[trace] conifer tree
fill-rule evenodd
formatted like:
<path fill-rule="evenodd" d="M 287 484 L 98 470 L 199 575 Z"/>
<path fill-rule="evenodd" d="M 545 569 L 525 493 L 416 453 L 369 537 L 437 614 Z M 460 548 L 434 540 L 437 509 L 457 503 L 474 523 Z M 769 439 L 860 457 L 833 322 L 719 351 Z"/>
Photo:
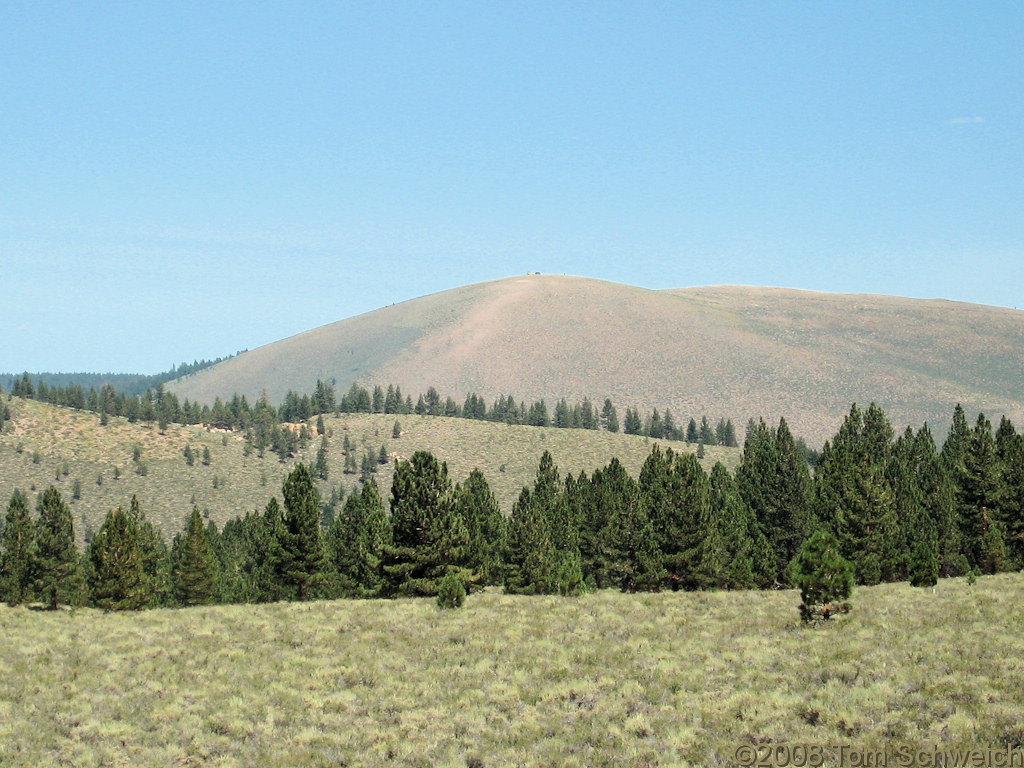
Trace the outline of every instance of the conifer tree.
<path fill-rule="evenodd" d="M 748 589 L 771 586 L 775 579 L 775 560 L 769 543 L 757 523 L 756 517 L 742 499 L 735 481 L 721 462 L 716 462 L 709 476 L 711 505 L 714 513 L 719 522 L 723 549 L 727 565 L 721 579 L 726 587 L 733 589 Z"/>
<path fill-rule="evenodd" d="M 385 590 L 388 595 L 435 596 L 441 580 L 448 572 L 455 572 L 464 585 L 474 583 L 480 578 L 469 567 L 469 534 L 456 509 L 454 494 L 445 464 L 426 451 L 416 451 L 409 461 L 397 462 L 393 479 L 391 503 L 392 543 L 384 547 Z"/>
<path fill-rule="evenodd" d="M 327 549 L 331 565 L 338 581 L 338 588 L 341 595 L 347 597 L 374 597 L 380 595 L 383 584 L 383 561 L 384 549 L 390 542 L 390 527 L 384 512 L 376 481 L 372 478 L 362 485 L 360 494 L 350 496 L 327 532 Z"/>
<path fill-rule="evenodd" d="M 687 443 L 695 443 L 699 441 L 699 434 L 696 421 L 693 417 L 689 421 L 686 431 L 686 437 L 685 439 Z"/>
<path fill-rule="evenodd" d="M 625 434 L 639 435 L 642 431 L 643 427 L 638 411 L 635 409 L 627 407 L 624 422 L 624 430 Z"/>
<path fill-rule="evenodd" d="M 611 400 L 606 398 L 603 405 L 601 415 L 601 423 L 604 429 L 610 432 L 617 433 L 619 430 L 619 423 L 616 410 Z"/>
<path fill-rule="evenodd" d="M 216 557 L 198 508 L 194 506 L 186 524 L 185 531 L 175 537 L 172 548 L 172 588 L 175 599 L 179 605 L 188 606 L 209 604 L 215 601 L 218 577 Z"/>
<path fill-rule="evenodd" d="M 315 470 L 318 477 L 322 480 L 327 480 L 329 471 L 328 462 L 328 443 L 326 435 L 321 438 L 321 443 L 316 455 Z"/>
<path fill-rule="evenodd" d="M 1001 470 L 1000 475 L 1001 479 L 998 503 L 998 518 L 1005 532 L 1009 562 L 1008 566 L 1017 571 L 1024 566 L 1024 436 L 1015 433 L 1006 435 L 1001 425 L 1000 433 L 997 433 L 997 452 L 1000 458 Z"/>
<path fill-rule="evenodd" d="M 532 503 L 532 495 L 530 489 L 524 486 L 518 499 L 512 509 L 505 546 L 504 588 L 507 593 L 520 594 L 547 594 L 553 591 L 555 555 L 548 522 L 538 506 Z"/>
<path fill-rule="evenodd" d="M 286 535 L 283 512 L 276 498 L 271 496 L 262 515 L 255 516 L 250 527 L 249 551 L 251 555 L 250 576 L 253 599 L 258 602 L 273 602 L 287 599 L 292 592 L 284 576 L 286 556 L 283 544 Z"/>
<path fill-rule="evenodd" d="M 298 600 L 305 601 L 310 597 L 310 590 L 324 579 L 326 564 L 326 557 L 320 520 L 320 509 L 319 496 L 314 486 L 308 467 L 300 462 L 289 474 L 281 488 L 284 501 L 284 527 L 282 543 L 284 562 L 282 572 L 285 582 L 293 586 Z"/>
<path fill-rule="evenodd" d="M 792 581 L 800 590 L 802 603 L 800 607 L 801 618 L 806 622 L 820 616 L 827 621 L 833 613 L 846 611 L 847 607 L 844 603 L 850 596 L 853 586 L 853 567 L 840 555 L 838 542 L 833 535 L 820 528 L 804 543 L 793 563 L 791 570 Z"/>
<path fill-rule="evenodd" d="M 742 499 L 754 513 L 775 554 L 777 579 L 783 580 L 789 563 L 798 551 L 801 542 L 813 525 L 813 516 L 811 512 L 812 486 L 808 465 L 798 450 L 784 419 L 780 419 L 778 430 L 770 430 L 762 420 L 749 426 L 741 462 L 736 472 L 736 480 Z"/>
<path fill-rule="evenodd" d="M 454 572 L 449 572 L 441 579 L 438 590 L 437 597 L 437 605 L 443 609 L 453 609 L 461 607 L 465 601 L 466 591 L 462 582 Z"/>
<path fill-rule="evenodd" d="M 88 553 L 90 563 L 89 584 L 93 603 L 98 607 L 108 610 L 138 610 L 145 607 L 149 600 L 149 592 L 143 568 L 143 559 L 137 530 L 130 516 L 121 507 L 108 512 L 105 521 L 90 542 Z"/>
<path fill-rule="evenodd" d="M 27 602 L 31 598 L 33 573 L 37 549 L 35 531 L 31 520 L 27 501 L 23 493 L 15 491 L 12 495 L 7 508 L 3 529 L 0 533 L 0 599 L 13 606 Z"/>
<path fill-rule="evenodd" d="M 656 591 L 660 589 L 667 575 L 662 561 L 661 552 L 645 507 L 641 502 L 637 484 L 626 472 L 617 459 L 613 459 L 605 469 L 594 473 L 594 508 L 602 512 L 604 529 L 597 531 L 599 547 L 596 553 L 599 559 L 591 565 L 597 585 L 607 581 L 625 591 Z"/>
<path fill-rule="evenodd" d="M 917 587 L 927 587 L 934 586 L 937 582 L 939 571 L 939 563 L 931 547 L 923 540 L 918 540 L 911 552 L 908 564 L 908 572 L 911 585 Z"/>
<path fill-rule="evenodd" d="M 486 585 L 500 584 L 502 579 L 501 554 L 504 548 L 505 520 L 483 473 L 475 468 L 464 483 L 456 486 L 456 508 L 466 527 L 469 538 L 469 567 L 480 575 L 481 582 Z"/>
<path fill-rule="evenodd" d="M 48 602 L 50 610 L 56 610 L 61 602 L 69 602 L 81 588 L 81 583 L 78 554 L 75 547 L 72 516 L 70 509 L 54 486 L 50 486 L 39 499 L 36 537 L 37 545 L 36 570 L 36 589 Z"/>

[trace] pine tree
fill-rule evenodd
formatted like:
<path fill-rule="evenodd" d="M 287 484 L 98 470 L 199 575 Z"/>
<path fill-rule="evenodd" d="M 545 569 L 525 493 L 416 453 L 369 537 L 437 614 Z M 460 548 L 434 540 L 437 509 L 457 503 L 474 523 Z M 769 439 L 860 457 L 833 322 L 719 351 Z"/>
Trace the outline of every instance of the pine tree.
<path fill-rule="evenodd" d="M 338 581 L 338 591 L 342 597 L 376 597 L 381 593 L 383 582 L 383 559 L 384 549 L 390 542 L 390 529 L 383 507 L 376 482 L 372 478 L 363 484 L 360 495 L 351 495 L 327 532 L 326 541 L 329 560 Z"/>
<path fill-rule="evenodd" d="M 839 554 L 839 544 L 833 535 L 820 528 L 803 544 L 791 567 L 791 579 L 800 590 L 802 603 L 800 607 L 801 618 L 807 622 L 819 616 L 827 621 L 832 614 L 849 610 L 845 602 L 850 596 L 853 586 L 853 566 Z"/>
<path fill-rule="evenodd" d="M 616 410 L 610 399 L 605 399 L 602 409 L 601 416 L 601 423 L 604 429 L 610 432 L 617 433 L 619 430 L 619 423 Z"/>
<path fill-rule="evenodd" d="M 727 565 L 722 578 L 725 586 L 731 589 L 748 589 L 771 586 L 775 579 L 775 561 L 769 543 L 757 523 L 756 517 L 742 499 L 735 481 L 721 462 L 716 462 L 709 476 L 712 511 L 718 520 L 723 551 Z"/>
<path fill-rule="evenodd" d="M 320 509 L 319 496 L 314 486 L 308 467 L 300 462 L 290 473 L 283 484 L 282 493 L 284 500 L 284 536 L 282 540 L 284 559 L 283 575 L 286 583 L 293 586 L 298 600 L 305 601 L 310 597 L 309 591 L 324 579 L 326 564 L 326 555 L 320 523 Z"/>
<path fill-rule="evenodd" d="M 908 562 L 908 572 L 911 585 L 917 587 L 927 587 L 934 586 L 937 582 L 939 571 L 939 563 L 932 549 L 925 540 L 919 540 L 914 546 Z"/>
<path fill-rule="evenodd" d="M 532 503 L 532 495 L 530 489 L 524 486 L 510 516 L 505 546 L 504 588 L 507 593 L 520 594 L 547 594 L 553 591 L 555 555 L 548 522 L 538 506 Z"/>
<path fill-rule="evenodd" d="M 783 580 L 789 563 L 796 554 L 803 539 L 814 523 L 811 510 L 812 486 L 808 465 L 798 450 L 784 419 L 781 419 L 777 430 L 768 429 L 763 420 L 749 426 L 741 463 L 736 472 L 736 480 L 742 499 L 756 516 L 760 528 L 768 540 L 775 555 L 777 580 Z"/>
<path fill-rule="evenodd" d="M 409 461 L 397 462 L 393 479 L 391 504 L 392 544 L 384 547 L 385 588 L 388 595 L 436 596 L 440 580 L 449 572 L 455 572 L 464 584 L 474 583 L 479 578 L 469 567 L 469 534 L 455 508 L 455 497 L 445 464 L 426 451 L 416 451 Z"/>
<path fill-rule="evenodd" d="M 48 602 L 51 610 L 56 610 L 61 602 L 69 602 L 81 588 L 78 554 L 75 547 L 72 514 L 57 489 L 52 486 L 41 495 L 38 505 L 37 532 L 36 589 Z"/>
<path fill-rule="evenodd" d="M 283 512 L 276 498 L 271 496 L 262 515 L 255 515 L 249 530 L 249 549 L 251 560 L 250 570 L 251 591 L 256 602 L 273 602 L 287 599 L 292 594 L 284 574 L 286 559 L 283 543 L 286 535 Z"/>
<path fill-rule="evenodd" d="M 135 529 L 141 558 L 144 583 L 143 589 L 147 597 L 147 605 L 151 608 L 168 601 L 170 597 L 170 570 L 169 553 L 161 535 L 145 515 L 137 498 L 134 494 L 131 499 L 128 514 L 131 523 Z"/>
<path fill-rule="evenodd" d="M 328 462 L 328 442 L 325 434 L 322 438 L 320 446 L 317 452 L 315 466 L 316 475 L 322 480 L 327 480 L 329 471 Z"/>
<path fill-rule="evenodd" d="M 172 548 L 172 570 L 171 574 L 173 595 L 179 605 L 188 606 L 209 604 L 215 601 L 218 577 L 216 557 L 206 529 L 203 524 L 198 507 L 193 507 L 183 534 L 179 533 L 174 540 Z"/>
<path fill-rule="evenodd" d="M 461 607 L 465 601 L 466 591 L 462 582 L 454 572 L 449 572 L 441 579 L 438 590 L 437 597 L 437 605 L 443 609 L 453 609 Z"/>
<path fill-rule="evenodd" d="M 1015 433 L 1007 434 L 1001 426 L 996 443 L 1001 466 L 1000 476 L 1001 480 L 998 501 L 998 518 L 1005 531 L 1009 561 L 1008 566 L 1015 570 L 1024 567 L 1024 436 Z"/>
<path fill-rule="evenodd" d="M 456 486 L 456 508 L 466 527 L 469 538 L 469 567 L 480 576 L 481 582 L 486 585 L 500 584 L 501 580 L 501 554 L 504 546 L 505 520 L 483 473 L 475 468 L 463 484 Z"/>
<path fill-rule="evenodd" d="M 0 534 L 0 599 L 13 606 L 27 602 L 32 597 L 32 580 L 37 548 L 35 532 L 31 519 L 26 498 L 20 491 L 14 491 L 8 505 L 3 528 Z"/>
<path fill-rule="evenodd" d="M 90 543 L 88 555 L 91 566 L 89 584 L 93 603 L 98 607 L 108 610 L 138 610 L 145 607 L 150 599 L 143 567 L 143 559 L 137 530 L 130 516 L 121 508 L 109 511 L 105 520 Z"/>
<path fill-rule="evenodd" d="M 641 434 L 643 427 L 638 411 L 635 409 L 627 407 L 624 423 L 624 430 L 625 434 L 631 434 L 636 435 Z"/>

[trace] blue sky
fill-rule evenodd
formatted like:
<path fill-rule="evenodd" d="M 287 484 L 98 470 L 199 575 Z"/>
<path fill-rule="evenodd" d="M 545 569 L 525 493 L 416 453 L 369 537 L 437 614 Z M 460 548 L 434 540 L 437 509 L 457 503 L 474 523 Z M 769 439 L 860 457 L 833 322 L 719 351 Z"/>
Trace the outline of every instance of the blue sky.
<path fill-rule="evenodd" d="M 653 288 L 729 283 L 943 298 L 1024 308 L 1024 4 L 1017 2 L 549 2 L 303 3 L 0 2 L 0 371 L 80 370 L 157 372 L 183 360 L 224 355 L 419 295 L 529 271 L 577 274 Z"/>

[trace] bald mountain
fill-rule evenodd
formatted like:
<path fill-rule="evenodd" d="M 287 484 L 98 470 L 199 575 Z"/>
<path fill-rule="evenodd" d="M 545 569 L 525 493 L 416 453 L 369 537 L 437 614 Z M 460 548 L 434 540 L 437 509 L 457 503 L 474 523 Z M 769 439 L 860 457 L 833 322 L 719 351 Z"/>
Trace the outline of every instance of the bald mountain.
<path fill-rule="evenodd" d="M 317 379 L 333 380 L 340 393 L 355 381 L 367 386 L 395 384 L 414 396 L 432 386 L 459 401 L 471 391 L 489 399 L 505 393 L 528 402 L 611 398 L 622 416 L 626 407 L 671 409 L 676 421 L 703 415 L 732 418 L 740 429 L 749 417 L 787 418 L 794 432 L 817 444 L 834 433 L 851 403 L 879 402 L 897 428 L 929 422 L 940 440 L 957 401 L 969 411 L 1024 419 L 1024 311 L 952 302 L 869 295 L 839 295 L 784 289 L 723 286 L 657 291 L 579 277 L 526 275 L 466 286 L 411 300 L 321 327 L 247 352 L 167 385 L 180 396 L 206 403 L 242 392 L 252 399 L 264 393 L 276 403 L 290 390 L 311 392 Z"/>

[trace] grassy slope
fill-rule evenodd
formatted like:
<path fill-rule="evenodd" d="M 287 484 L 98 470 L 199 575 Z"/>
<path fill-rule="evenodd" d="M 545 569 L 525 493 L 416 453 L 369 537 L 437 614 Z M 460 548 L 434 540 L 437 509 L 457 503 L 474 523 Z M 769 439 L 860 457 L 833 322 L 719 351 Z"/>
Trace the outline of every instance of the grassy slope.
<path fill-rule="evenodd" d="M 969 411 L 1024 418 L 1024 385 L 1019 374 L 1024 360 L 1024 311 L 949 302 L 738 287 L 714 287 L 656 291 L 577 277 L 533 275 L 476 284 L 415 299 L 313 330 L 250 352 L 169 385 L 181 395 L 205 401 L 237 391 L 280 399 L 288 388 L 311 392 L 317 378 L 334 379 L 342 391 L 355 379 L 367 385 L 395 383 L 414 395 L 431 386 L 460 400 L 471 390 L 491 399 L 508 392 L 523 400 L 588 397 L 599 403 L 610 396 L 622 412 L 628 407 L 671 409 L 676 419 L 730 416 L 740 428 L 749 417 L 788 418 L 795 433 L 819 446 L 854 402 L 878 401 L 890 414 L 898 430 L 927 421 L 943 432 L 957 401 Z"/>
<path fill-rule="evenodd" d="M 15 487 L 32 494 L 54 483 L 71 504 L 79 537 L 84 533 L 83 521 L 97 529 L 109 508 L 127 505 L 132 494 L 138 494 L 145 513 L 170 537 L 180 530 L 194 502 L 221 526 L 232 517 L 265 506 L 271 495 L 277 493 L 292 463 L 282 464 L 274 454 L 243 456 L 243 440 L 237 435 L 172 424 L 164 436 L 154 427 L 113 419 L 103 428 L 97 415 L 11 398 L 12 419 L 0 434 L 0 504 L 4 507 Z M 329 480 L 319 486 L 324 499 L 337 484 L 349 491 L 358 484 L 355 476 L 342 475 L 344 435 L 356 446 L 357 462 L 368 448 L 376 458 L 382 443 L 393 457 L 391 464 L 379 466 L 378 481 L 387 500 L 394 457 L 409 458 L 415 450 L 429 450 L 448 463 L 453 482 L 463 481 L 476 466 L 484 472 L 504 511 L 509 512 L 523 484 L 532 484 L 542 452 L 549 449 L 563 473 L 591 472 L 616 456 L 635 477 L 654 443 L 646 438 L 605 432 L 510 426 L 458 419 L 410 416 L 349 415 L 324 418 L 329 436 Z M 709 448 L 704 463 L 707 470 L 719 459 L 733 470 L 739 459 L 739 449 Z M 132 459 L 134 446 L 139 445 L 148 471 L 145 477 L 136 474 Z M 320 442 L 316 438 L 294 461 L 313 462 Z M 187 466 L 182 455 L 188 443 L 198 456 L 194 467 Z M 201 465 L 202 447 L 208 447 L 213 458 L 210 467 Z M 82 499 L 71 501 L 74 480 L 82 482 Z M 392 430 L 396 417 L 402 428 L 402 437 L 392 440 Z M 665 442 L 677 450 L 695 450 L 695 446 Z M 120 472 L 120 479 L 114 480 L 115 466 Z M 70 473 L 60 473 L 65 462 Z"/>
<path fill-rule="evenodd" d="M 462 610 L 442 613 L 427 599 L 219 607 L 119 615 L 88 610 L 52 613 L 0 606 L 0 761 L 6 766 L 107 765 L 130 766 L 550 766 L 731 765 L 738 744 L 853 744 L 859 749 L 969 747 L 1024 742 L 1024 708 L 1018 693 L 1024 681 L 1024 575 L 984 577 L 971 588 L 961 578 L 941 582 L 934 593 L 900 584 L 858 589 L 853 614 L 820 628 L 798 626 L 795 592 L 623 594 L 603 591 L 576 599 L 509 597 L 493 591 L 471 596 Z"/>

